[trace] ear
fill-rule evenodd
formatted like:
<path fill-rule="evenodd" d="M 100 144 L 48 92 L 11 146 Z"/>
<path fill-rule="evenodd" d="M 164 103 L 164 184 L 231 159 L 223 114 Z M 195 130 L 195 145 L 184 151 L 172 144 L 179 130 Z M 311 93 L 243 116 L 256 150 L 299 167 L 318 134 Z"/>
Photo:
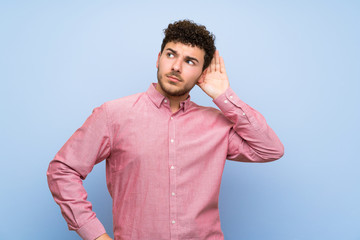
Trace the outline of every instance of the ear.
<path fill-rule="evenodd" d="M 208 69 L 207 67 L 202 73 L 199 78 L 197 84 L 203 83 L 207 73 Z"/>
<path fill-rule="evenodd" d="M 156 64 L 156 68 L 160 67 L 159 66 L 159 62 L 161 54 L 161 52 L 159 52 Z"/>

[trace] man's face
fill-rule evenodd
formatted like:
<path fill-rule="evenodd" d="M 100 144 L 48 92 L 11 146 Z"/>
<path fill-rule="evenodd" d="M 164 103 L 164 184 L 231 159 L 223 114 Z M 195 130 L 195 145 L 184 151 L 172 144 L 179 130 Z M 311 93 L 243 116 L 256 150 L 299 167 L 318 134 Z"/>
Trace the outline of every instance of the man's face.
<path fill-rule="evenodd" d="M 162 53 L 159 53 L 157 61 L 157 66 L 158 70 L 157 75 L 158 81 L 157 90 L 164 95 L 170 98 L 173 97 L 187 97 L 188 93 L 196 84 L 203 73 L 202 69 L 204 64 L 204 59 L 205 51 L 197 47 L 194 47 L 180 43 L 169 42 L 165 46 Z"/>

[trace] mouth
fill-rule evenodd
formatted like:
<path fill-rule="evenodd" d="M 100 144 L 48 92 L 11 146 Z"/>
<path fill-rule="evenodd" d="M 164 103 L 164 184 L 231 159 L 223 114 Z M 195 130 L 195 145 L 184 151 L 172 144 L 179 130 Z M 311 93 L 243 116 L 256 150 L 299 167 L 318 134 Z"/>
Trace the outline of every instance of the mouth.
<path fill-rule="evenodd" d="M 168 79 L 172 82 L 178 83 L 176 82 L 181 82 L 181 80 L 177 77 L 173 75 L 166 75 Z"/>

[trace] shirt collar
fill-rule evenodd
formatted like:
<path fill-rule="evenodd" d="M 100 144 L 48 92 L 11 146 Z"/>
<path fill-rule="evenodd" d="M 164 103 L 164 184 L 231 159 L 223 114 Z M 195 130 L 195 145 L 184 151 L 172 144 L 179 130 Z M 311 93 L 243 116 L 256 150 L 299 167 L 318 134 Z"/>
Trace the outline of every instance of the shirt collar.
<path fill-rule="evenodd" d="M 165 100 L 170 101 L 158 91 L 156 89 L 157 83 L 152 83 L 148 89 L 146 93 L 154 104 L 159 108 L 161 107 L 161 104 L 165 104 Z M 189 107 L 191 102 L 190 99 L 190 94 L 187 99 L 184 101 L 180 102 L 180 109 L 184 108 L 183 109 L 185 112 Z"/>

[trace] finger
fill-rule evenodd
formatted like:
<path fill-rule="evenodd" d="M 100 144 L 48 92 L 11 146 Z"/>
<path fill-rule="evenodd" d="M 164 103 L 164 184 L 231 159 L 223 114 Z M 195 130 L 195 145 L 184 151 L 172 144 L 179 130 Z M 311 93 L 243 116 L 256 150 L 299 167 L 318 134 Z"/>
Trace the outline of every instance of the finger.
<path fill-rule="evenodd" d="M 217 49 L 215 52 L 215 71 L 220 71 L 220 63 L 219 56 L 219 52 Z"/>
<path fill-rule="evenodd" d="M 222 73 L 226 73 L 226 71 L 223 58 L 220 56 L 220 72 Z"/>

